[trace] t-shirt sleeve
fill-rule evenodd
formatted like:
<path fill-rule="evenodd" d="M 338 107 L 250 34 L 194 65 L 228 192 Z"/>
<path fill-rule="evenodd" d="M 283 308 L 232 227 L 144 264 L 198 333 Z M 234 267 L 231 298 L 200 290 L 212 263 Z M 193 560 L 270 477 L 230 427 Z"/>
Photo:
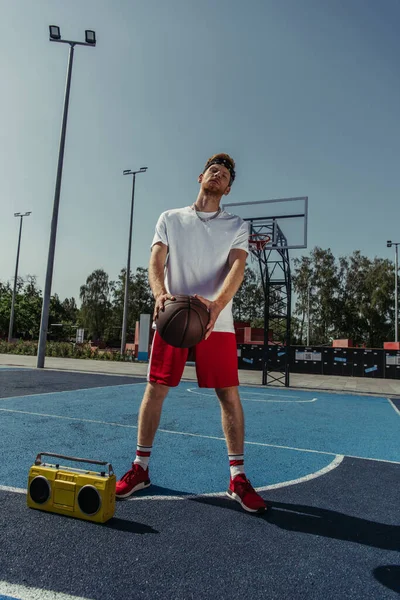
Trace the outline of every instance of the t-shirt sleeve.
<path fill-rule="evenodd" d="M 241 249 L 249 253 L 249 246 L 248 242 L 249 236 L 249 227 L 248 223 L 244 221 L 241 226 L 237 233 L 236 237 L 232 245 L 231 249 Z"/>
<path fill-rule="evenodd" d="M 168 246 L 168 239 L 166 221 L 165 217 L 165 213 L 162 213 L 159 218 L 156 225 L 155 232 L 151 246 L 152 248 L 156 243 L 161 242 L 167 246 Z"/>

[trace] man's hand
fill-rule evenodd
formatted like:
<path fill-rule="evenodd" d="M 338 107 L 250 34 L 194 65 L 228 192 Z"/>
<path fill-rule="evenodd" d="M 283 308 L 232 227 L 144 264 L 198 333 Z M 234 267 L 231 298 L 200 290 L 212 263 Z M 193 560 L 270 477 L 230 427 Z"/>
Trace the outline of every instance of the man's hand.
<path fill-rule="evenodd" d="M 159 312 L 160 310 L 164 312 L 164 305 L 166 300 L 175 300 L 175 297 L 170 294 L 166 293 L 161 293 L 156 299 L 156 301 L 153 316 L 154 321 L 158 318 Z"/>
<path fill-rule="evenodd" d="M 219 315 L 223 308 L 221 304 L 216 301 L 211 301 L 199 295 L 195 294 L 194 296 L 204 304 L 207 308 L 209 312 L 209 320 L 208 324 L 206 328 L 206 334 L 204 339 L 207 340 L 211 334 L 214 328 L 215 323 Z"/>

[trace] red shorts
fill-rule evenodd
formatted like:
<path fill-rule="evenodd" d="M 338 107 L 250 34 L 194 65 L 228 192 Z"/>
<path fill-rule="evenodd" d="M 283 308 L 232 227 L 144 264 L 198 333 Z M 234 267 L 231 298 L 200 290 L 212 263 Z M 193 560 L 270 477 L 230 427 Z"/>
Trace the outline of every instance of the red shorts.
<path fill-rule="evenodd" d="M 238 364 L 236 334 L 227 332 L 212 332 L 208 339 L 202 341 L 193 348 L 198 382 L 199 387 L 210 388 L 221 388 L 239 386 L 238 373 Z M 157 332 L 155 331 L 150 358 L 147 381 L 173 387 L 177 386 L 181 379 L 189 353 L 189 348 L 176 348 L 164 342 Z"/>

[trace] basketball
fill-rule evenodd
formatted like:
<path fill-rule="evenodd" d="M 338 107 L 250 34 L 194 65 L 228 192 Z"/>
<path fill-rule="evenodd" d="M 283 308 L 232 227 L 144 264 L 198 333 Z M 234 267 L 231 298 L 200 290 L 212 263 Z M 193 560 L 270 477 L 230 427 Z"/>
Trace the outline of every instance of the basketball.
<path fill-rule="evenodd" d="M 168 344 L 175 347 L 184 348 L 189 348 L 194 346 L 204 339 L 209 318 L 209 313 L 205 305 L 195 297 L 186 295 L 176 295 L 174 300 L 166 300 L 164 307 L 164 311 L 160 311 L 156 320 L 156 324 L 157 330 L 162 339 Z"/>

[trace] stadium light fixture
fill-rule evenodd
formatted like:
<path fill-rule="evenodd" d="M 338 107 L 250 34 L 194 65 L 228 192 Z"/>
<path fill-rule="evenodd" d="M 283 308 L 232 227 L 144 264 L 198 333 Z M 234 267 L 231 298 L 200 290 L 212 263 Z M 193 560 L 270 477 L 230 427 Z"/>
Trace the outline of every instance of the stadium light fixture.
<path fill-rule="evenodd" d="M 59 26 L 51 25 L 49 27 L 50 39 L 53 40 L 61 40 L 61 35 Z"/>
<path fill-rule="evenodd" d="M 95 31 L 91 30 L 85 30 L 85 39 L 87 44 L 92 45 L 96 45 L 96 36 Z"/>

